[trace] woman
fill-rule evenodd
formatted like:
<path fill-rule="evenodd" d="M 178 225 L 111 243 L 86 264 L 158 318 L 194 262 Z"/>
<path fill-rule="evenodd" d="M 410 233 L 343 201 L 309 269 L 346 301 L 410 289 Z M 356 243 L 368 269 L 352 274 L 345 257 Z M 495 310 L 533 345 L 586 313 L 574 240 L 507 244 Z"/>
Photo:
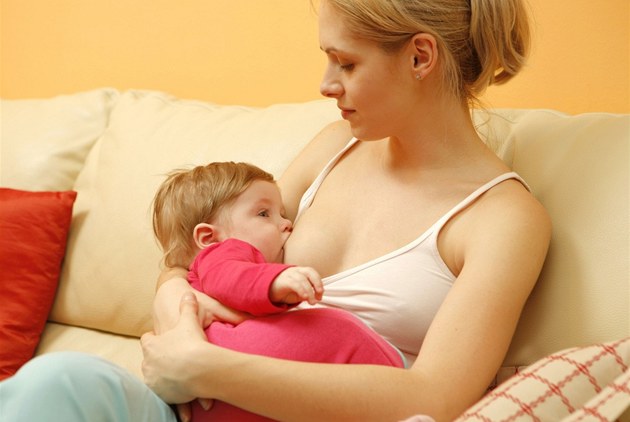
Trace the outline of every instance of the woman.
<path fill-rule="evenodd" d="M 216 318 L 237 323 L 245 317 L 204 297 L 194 298 L 180 269 L 162 275 L 154 306 L 156 333 L 143 335 L 144 375 L 151 389 L 166 402 L 183 403 L 196 398 L 217 399 L 274 419 L 307 421 L 400 420 L 415 414 L 426 414 L 438 421 L 451 420 L 480 398 L 502 362 L 524 304 L 539 274 L 549 244 L 550 224 L 547 214 L 516 175 L 484 145 L 474 128 L 468 108 L 489 84 L 506 82 L 522 68 L 528 45 L 528 25 L 521 0 L 322 0 L 319 9 L 320 43 L 329 63 L 320 89 L 325 96 L 336 99 L 344 120 L 323 129 L 288 169 L 280 181 L 288 217 L 295 220 L 294 232 L 284 248 L 286 261 L 316 268 L 325 279 L 323 305 L 351 310 L 415 361 L 409 369 L 359 365 L 310 364 L 242 354 L 207 343 L 196 314 L 207 323 Z M 122 420 L 122 412 L 137 420 L 173 420 L 173 413 L 147 387 L 127 380 L 125 375 L 92 362 L 87 375 L 100 380 L 107 374 L 118 402 L 111 404 L 101 396 L 75 399 L 84 415 L 106 407 L 118 409 L 112 420 Z"/>
<path fill-rule="evenodd" d="M 355 365 L 339 366 L 297 363 L 239 354 L 202 343 L 201 331 L 187 322 L 162 336 L 144 336 L 145 375 L 152 388 L 167 401 L 186 401 L 195 397 L 216 398 L 279 420 L 397 420 L 421 412 L 439 420 L 451 420 L 481 397 L 503 360 L 523 306 L 537 278 L 549 245 L 550 223 L 547 214 L 515 174 L 482 143 L 471 121 L 468 107 L 489 84 L 508 81 L 522 67 L 528 44 L 528 28 L 522 3 L 516 0 L 428 1 L 322 0 L 319 11 L 320 42 L 329 62 L 320 90 L 325 96 L 336 99 L 344 121 L 331 125 L 318 135 L 282 176 L 281 185 L 289 218 L 296 218 L 293 234 L 286 246 L 286 260 L 316 268 L 326 279 L 323 304 L 352 310 L 416 361 L 409 370 Z M 155 300 L 159 327 L 169 326 L 176 320 L 179 292 L 188 288 L 184 280 L 170 279 L 160 289 Z M 177 339 L 194 328 L 200 340 L 193 345 Z M 384 288 L 388 294 L 378 297 L 372 287 Z M 266 388 L 250 389 L 263 379 Z M 363 303 L 352 300 L 360 292 Z"/>

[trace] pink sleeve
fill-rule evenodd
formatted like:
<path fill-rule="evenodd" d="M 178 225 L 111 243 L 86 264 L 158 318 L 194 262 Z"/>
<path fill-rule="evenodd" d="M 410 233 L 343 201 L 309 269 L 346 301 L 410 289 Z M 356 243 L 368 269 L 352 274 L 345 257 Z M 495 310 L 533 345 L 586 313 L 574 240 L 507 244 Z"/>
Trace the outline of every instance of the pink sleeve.
<path fill-rule="evenodd" d="M 213 297 L 227 306 L 256 315 L 267 315 L 285 311 L 289 307 L 274 305 L 269 299 L 269 290 L 272 283 L 279 274 L 290 266 L 285 264 L 277 263 L 266 263 L 261 253 L 253 246 L 245 242 L 234 239 L 229 240 L 212 245 L 200 252 L 191 266 L 192 277 L 188 277 L 193 287 Z"/>

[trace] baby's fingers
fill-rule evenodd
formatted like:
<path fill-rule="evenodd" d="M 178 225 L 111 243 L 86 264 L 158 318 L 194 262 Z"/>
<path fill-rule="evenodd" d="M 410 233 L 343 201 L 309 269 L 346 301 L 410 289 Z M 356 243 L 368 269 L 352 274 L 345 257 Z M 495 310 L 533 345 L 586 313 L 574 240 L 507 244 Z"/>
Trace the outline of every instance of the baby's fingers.
<path fill-rule="evenodd" d="M 324 290 L 324 286 L 320 276 L 318 272 L 311 268 L 306 267 L 309 270 L 308 275 L 309 280 L 317 296 L 318 296 L 320 300 Z"/>
<path fill-rule="evenodd" d="M 306 296 L 303 296 L 304 300 L 308 300 L 309 304 L 314 304 L 322 299 L 324 288 L 319 273 L 312 268 L 308 267 L 302 267 L 300 270 L 307 280 L 309 284 L 309 289 L 307 289 Z"/>

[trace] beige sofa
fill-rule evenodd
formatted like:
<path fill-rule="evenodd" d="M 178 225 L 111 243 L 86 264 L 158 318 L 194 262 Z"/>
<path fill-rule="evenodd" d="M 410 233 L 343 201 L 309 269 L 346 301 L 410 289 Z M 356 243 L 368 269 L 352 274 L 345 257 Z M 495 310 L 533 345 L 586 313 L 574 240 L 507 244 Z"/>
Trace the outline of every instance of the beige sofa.
<path fill-rule="evenodd" d="M 65 350 L 76 350 L 98 354 L 139 375 L 142 356 L 137 337 L 151 329 L 151 303 L 159 268 L 160 253 L 151 233 L 150 201 L 164 174 L 173 168 L 221 160 L 248 161 L 261 166 L 278 176 L 298 152 L 325 124 L 340 117 L 334 101 L 325 100 L 260 108 L 221 105 L 178 99 L 156 92 L 102 89 L 47 100 L 2 100 L 0 186 L 26 190 L 74 190 L 78 192 L 57 294 L 36 354 Z M 540 280 L 529 300 L 503 369 L 510 375 L 515 367 L 527 366 L 552 353 L 570 347 L 613 341 L 630 336 L 629 227 L 629 170 L 630 116 L 599 113 L 570 116 L 555 111 L 506 109 L 474 114 L 481 131 L 505 161 L 526 179 L 553 219 L 553 241 Z"/>

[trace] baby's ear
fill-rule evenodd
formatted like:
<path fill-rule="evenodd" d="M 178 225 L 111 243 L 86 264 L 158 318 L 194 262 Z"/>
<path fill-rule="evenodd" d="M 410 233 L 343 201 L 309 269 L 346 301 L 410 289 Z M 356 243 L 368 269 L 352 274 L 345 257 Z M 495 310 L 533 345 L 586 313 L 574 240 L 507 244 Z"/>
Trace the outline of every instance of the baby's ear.
<path fill-rule="evenodd" d="M 193 233 L 194 242 L 199 249 L 203 249 L 209 246 L 209 245 L 218 241 L 218 234 L 214 226 L 210 224 L 206 223 L 200 223 L 195 226 Z"/>

